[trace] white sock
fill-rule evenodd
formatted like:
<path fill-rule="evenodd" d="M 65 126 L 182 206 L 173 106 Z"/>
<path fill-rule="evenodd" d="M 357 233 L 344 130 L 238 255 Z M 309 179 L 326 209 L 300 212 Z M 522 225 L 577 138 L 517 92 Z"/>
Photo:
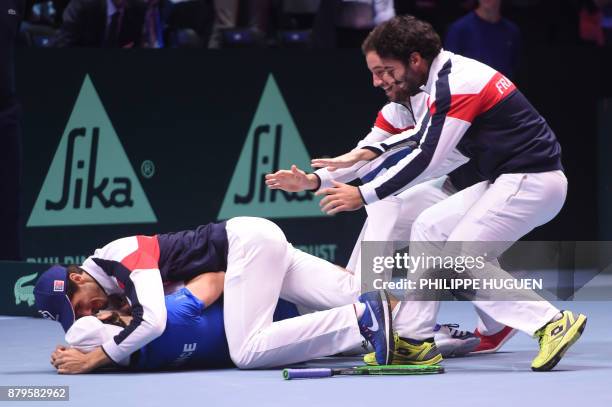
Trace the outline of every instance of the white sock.
<path fill-rule="evenodd" d="M 393 307 L 392 314 L 392 320 L 395 320 L 396 317 L 399 312 L 401 306 L 401 302 L 397 302 L 397 303 L 394 309 Z"/>
<path fill-rule="evenodd" d="M 356 312 L 356 316 L 358 320 L 362 317 L 365 311 L 366 307 L 367 306 L 363 303 L 359 302 L 354 304 L 355 312 Z"/>

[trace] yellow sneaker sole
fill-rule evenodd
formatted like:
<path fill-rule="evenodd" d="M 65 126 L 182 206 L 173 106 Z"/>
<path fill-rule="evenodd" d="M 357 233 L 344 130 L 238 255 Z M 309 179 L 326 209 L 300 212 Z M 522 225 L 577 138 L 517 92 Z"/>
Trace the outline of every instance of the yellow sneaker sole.
<path fill-rule="evenodd" d="M 437 354 L 437 355 L 430 359 L 421 361 L 397 360 L 397 364 L 395 359 L 391 365 L 417 365 L 421 366 L 436 365 L 443 361 L 443 358 L 441 354 Z M 367 365 L 372 366 L 378 366 L 375 360 L 373 361 L 367 360 L 364 356 L 364 361 Z"/>

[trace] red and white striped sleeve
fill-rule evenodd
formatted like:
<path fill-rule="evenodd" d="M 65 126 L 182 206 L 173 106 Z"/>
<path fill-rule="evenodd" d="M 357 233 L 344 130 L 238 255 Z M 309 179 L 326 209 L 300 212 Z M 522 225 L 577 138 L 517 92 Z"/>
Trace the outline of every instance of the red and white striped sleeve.
<path fill-rule="evenodd" d="M 119 291 L 126 296 L 132 308 L 132 322 L 116 336 L 102 345 L 102 349 L 113 361 L 118 362 L 161 335 L 165 328 L 167 316 L 166 312 L 163 285 L 158 263 L 159 259 L 159 245 L 155 236 L 134 236 L 113 241 L 97 251 L 83 263 L 83 269 L 93 276 L 109 294 Z"/>
<path fill-rule="evenodd" d="M 369 133 L 363 139 L 359 141 L 355 149 L 383 141 L 391 136 L 410 131 L 414 129 L 415 125 L 415 117 L 411 111 L 406 107 L 397 103 L 388 103 L 379 111 L 375 120 L 374 125 Z M 338 169 L 332 172 L 324 168 L 314 172 L 320 178 L 320 188 L 327 188 L 332 186 L 332 181 L 343 182 L 349 182 L 359 177 L 359 170 L 365 165 L 373 165 L 366 162 L 360 162 L 348 168 Z M 411 104 L 419 104 L 418 110 L 422 112 L 424 105 L 424 99 L 420 96 Z"/>

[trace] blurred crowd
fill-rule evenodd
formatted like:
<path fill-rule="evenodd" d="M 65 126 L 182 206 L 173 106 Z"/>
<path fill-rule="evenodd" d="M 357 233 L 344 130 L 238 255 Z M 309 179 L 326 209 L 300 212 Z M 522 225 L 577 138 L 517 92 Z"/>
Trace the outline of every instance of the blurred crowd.
<path fill-rule="evenodd" d="M 506 31 L 516 48 L 520 46 L 520 38 L 543 45 L 568 44 L 586 44 L 601 46 L 612 45 L 612 0 L 149 0 L 26 0 L 26 19 L 21 29 L 21 44 L 26 46 L 45 47 L 130 47 L 139 48 L 189 47 L 204 48 L 266 47 L 301 47 L 336 48 L 359 47 L 363 38 L 374 26 L 398 14 L 411 14 L 430 22 L 445 39 L 447 47 L 451 45 L 458 51 L 466 52 L 460 43 L 468 40 L 470 29 Z M 498 8 L 498 13 L 486 11 Z"/>

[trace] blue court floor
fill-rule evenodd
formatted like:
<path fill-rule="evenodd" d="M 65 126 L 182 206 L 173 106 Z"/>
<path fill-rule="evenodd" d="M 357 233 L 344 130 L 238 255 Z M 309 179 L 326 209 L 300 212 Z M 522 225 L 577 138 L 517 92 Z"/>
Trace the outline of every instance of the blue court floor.
<path fill-rule="evenodd" d="M 280 370 L 249 371 L 227 370 L 160 373 L 103 373 L 75 376 L 58 376 L 48 360 L 56 344 L 62 344 L 62 332 L 59 324 L 41 319 L 0 317 L 0 385 L 65 385 L 70 387 L 70 402 L 52 402 L 50 406 L 160 406 L 167 407 L 190 406 L 315 406 L 375 406 L 395 404 L 402 406 L 496 406 L 612 407 L 612 302 L 575 302 L 555 304 L 561 308 L 586 313 L 589 319 L 584 334 L 552 372 L 538 373 L 530 371 L 530 362 L 537 352 L 537 342 L 521 332 L 512 338 L 498 354 L 445 359 L 446 373 L 441 375 L 386 377 L 336 377 L 324 379 L 283 381 Z M 439 322 L 457 322 L 470 329 L 475 326 L 475 316 L 469 303 L 443 303 Z M 307 365 L 330 367 L 359 364 L 359 358 L 327 358 L 311 361 Z M 0 402 L 0 407 L 7 405 L 25 406 L 50 404 L 27 402 Z"/>

